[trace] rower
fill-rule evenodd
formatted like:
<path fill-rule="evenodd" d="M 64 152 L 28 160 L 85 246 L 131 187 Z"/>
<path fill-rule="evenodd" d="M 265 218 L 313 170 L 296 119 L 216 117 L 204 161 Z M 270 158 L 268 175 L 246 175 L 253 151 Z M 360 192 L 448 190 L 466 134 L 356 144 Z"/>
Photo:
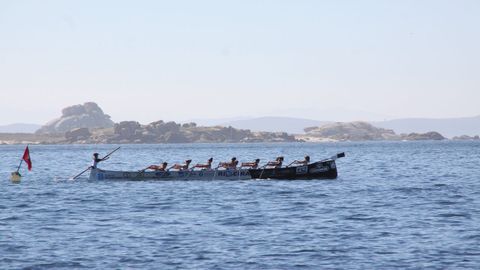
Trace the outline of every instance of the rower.
<path fill-rule="evenodd" d="M 156 171 L 165 171 L 167 167 L 168 163 L 167 162 L 163 162 L 160 166 L 158 165 L 151 165 L 144 170 L 148 169 Z"/>
<path fill-rule="evenodd" d="M 275 161 L 271 161 L 267 163 L 266 167 L 281 168 L 282 166 L 283 160 L 284 162 L 284 157 L 277 157 Z"/>
<path fill-rule="evenodd" d="M 260 159 L 257 159 L 253 162 L 251 162 L 241 163 L 241 168 L 245 167 L 253 169 L 256 169 L 257 168 L 260 161 Z"/>
<path fill-rule="evenodd" d="M 304 157 L 304 160 L 296 160 L 291 164 L 296 164 L 304 166 L 308 165 L 310 162 L 310 158 L 308 155 Z"/>
<path fill-rule="evenodd" d="M 109 157 L 99 158 L 99 154 L 98 153 L 94 153 L 93 156 L 93 165 L 91 167 L 92 169 L 96 169 L 99 162 L 101 162 L 109 159 Z"/>
<path fill-rule="evenodd" d="M 218 167 L 224 168 L 227 169 L 236 169 L 236 168 L 238 164 L 238 160 L 235 158 L 237 157 L 233 157 L 230 162 L 223 162 L 219 163 Z"/>
<path fill-rule="evenodd" d="M 176 164 L 169 168 L 169 169 L 180 170 L 188 170 L 189 168 L 190 162 L 191 164 L 192 160 L 186 160 L 184 164 Z"/>
<path fill-rule="evenodd" d="M 213 158 L 209 158 L 211 159 L 208 159 L 207 164 L 197 164 L 192 168 L 195 169 L 193 168 L 207 169 L 211 169 L 211 165 L 213 161 Z"/>

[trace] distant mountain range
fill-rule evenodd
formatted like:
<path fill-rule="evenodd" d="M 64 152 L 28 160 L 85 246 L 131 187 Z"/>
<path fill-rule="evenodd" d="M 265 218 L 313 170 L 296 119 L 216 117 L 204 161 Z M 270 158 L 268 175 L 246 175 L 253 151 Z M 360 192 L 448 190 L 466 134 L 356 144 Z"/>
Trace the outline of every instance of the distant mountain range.
<path fill-rule="evenodd" d="M 0 133 L 33 133 L 41 127 L 42 126 L 37 124 L 17 123 L 13 123 L 15 124 L 4 125 L 0 126 Z"/>

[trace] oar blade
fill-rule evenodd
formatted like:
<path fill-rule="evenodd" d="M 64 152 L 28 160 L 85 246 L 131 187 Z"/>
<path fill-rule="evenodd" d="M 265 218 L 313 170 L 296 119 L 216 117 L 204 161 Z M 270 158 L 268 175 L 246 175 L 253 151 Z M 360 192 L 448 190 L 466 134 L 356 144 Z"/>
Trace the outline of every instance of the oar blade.
<path fill-rule="evenodd" d="M 93 167 L 89 167 L 83 171 L 75 176 L 71 178 L 71 180 L 75 180 L 76 179 L 92 168 Z"/>

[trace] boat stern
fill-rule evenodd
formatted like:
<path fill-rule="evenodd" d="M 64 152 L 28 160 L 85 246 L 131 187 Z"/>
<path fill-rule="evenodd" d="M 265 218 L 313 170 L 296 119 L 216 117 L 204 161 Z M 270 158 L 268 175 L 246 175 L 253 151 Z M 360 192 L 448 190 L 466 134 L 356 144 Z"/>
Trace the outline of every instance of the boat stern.
<path fill-rule="evenodd" d="M 89 180 L 93 181 L 96 180 L 104 180 L 104 175 L 103 171 L 97 168 L 93 168 L 95 169 L 91 169 L 90 172 Z"/>

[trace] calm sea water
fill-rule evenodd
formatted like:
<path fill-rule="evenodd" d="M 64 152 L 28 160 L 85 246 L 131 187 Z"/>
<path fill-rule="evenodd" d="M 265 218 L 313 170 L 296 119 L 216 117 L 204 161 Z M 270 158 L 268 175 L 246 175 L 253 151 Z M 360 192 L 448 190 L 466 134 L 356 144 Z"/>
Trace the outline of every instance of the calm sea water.
<path fill-rule="evenodd" d="M 8 174 L 14 170 L 25 146 L 0 146 L 0 269 L 300 269 L 480 269 L 480 142 L 384 142 L 378 143 L 271 144 L 125 145 L 101 166 L 110 169 L 139 169 L 162 161 L 179 162 L 191 157 L 195 162 L 202 162 L 213 156 L 216 162 L 236 157 L 244 161 L 260 158 L 264 161 L 282 155 L 289 161 L 308 154 L 314 159 L 321 159 L 345 150 L 347 157 L 338 161 L 339 176 L 337 180 L 289 181 L 258 180 L 242 181 L 154 181 L 136 182 L 88 181 L 86 175 L 74 182 L 68 179 L 88 166 L 93 152 L 105 154 L 116 147 L 111 145 L 54 146 L 30 146 L 34 169 L 31 173 L 22 168 L 24 177 L 20 184 L 11 184 Z"/>

